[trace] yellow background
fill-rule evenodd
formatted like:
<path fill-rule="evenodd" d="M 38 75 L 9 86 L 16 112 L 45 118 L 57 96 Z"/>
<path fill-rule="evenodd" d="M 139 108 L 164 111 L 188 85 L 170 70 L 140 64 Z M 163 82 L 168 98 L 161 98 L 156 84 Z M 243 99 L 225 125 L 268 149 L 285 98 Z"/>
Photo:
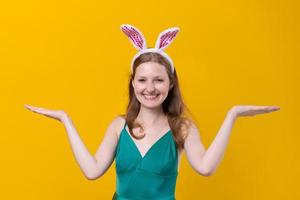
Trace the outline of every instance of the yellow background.
<path fill-rule="evenodd" d="M 63 126 L 57 121 L 30 112 L 23 107 L 27 104 L 53 109 L 63 109 L 71 116 L 86 146 L 94 154 L 103 137 L 104 132 L 108 124 L 116 115 L 124 113 L 127 103 L 127 90 L 130 62 L 136 51 L 118 27 L 124 23 L 133 24 L 143 32 L 149 46 L 153 46 L 159 32 L 169 27 L 177 26 L 182 29 L 174 42 L 166 51 L 174 60 L 179 77 L 184 100 L 197 120 L 204 145 L 208 148 L 216 135 L 229 109 L 234 105 L 276 105 L 281 107 L 281 111 L 258 116 L 241 118 L 236 121 L 224 158 L 213 176 L 203 177 L 194 172 L 184 156 L 180 168 L 176 192 L 177 199 L 216 199 L 231 200 L 300 199 L 299 188 L 299 123 L 299 3 L 295 0 L 276 1 L 272 0 L 258 1 L 223 0 L 207 1 L 186 0 L 182 1 L 62 1 L 29 1 L 1 1 L 0 6 L 0 52 L 1 130 L 0 151 L 1 155 L 0 172 L 0 199 L 79 199 L 111 199 L 115 189 L 115 167 L 114 163 L 106 174 L 96 181 L 90 181 L 85 178 L 75 161 Z"/>

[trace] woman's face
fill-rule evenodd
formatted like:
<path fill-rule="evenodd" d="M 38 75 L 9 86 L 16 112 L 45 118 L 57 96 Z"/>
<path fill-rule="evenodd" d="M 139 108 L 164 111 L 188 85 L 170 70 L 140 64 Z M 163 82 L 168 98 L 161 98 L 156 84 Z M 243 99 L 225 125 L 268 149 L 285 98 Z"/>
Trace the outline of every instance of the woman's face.
<path fill-rule="evenodd" d="M 140 64 L 136 69 L 136 73 L 132 83 L 134 89 L 135 95 L 142 106 L 149 108 L 154 108 L 160 106 L 167 97 L 168 95 L 169 89 L 171 89 L 170 82 L 166 69 L 163 65 L 155 62 L 148 62 Z"/>

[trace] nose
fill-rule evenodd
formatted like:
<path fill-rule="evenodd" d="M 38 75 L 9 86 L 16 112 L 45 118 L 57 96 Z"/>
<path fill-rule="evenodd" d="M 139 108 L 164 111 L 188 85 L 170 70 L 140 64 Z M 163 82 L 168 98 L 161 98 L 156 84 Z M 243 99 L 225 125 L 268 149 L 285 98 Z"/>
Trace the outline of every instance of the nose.
<path fill-rule="evenodd" d="M 155 89 L 154 84 L 150 82 L 148 82 L 148 84 L 146 86 L 146 91 L 149 93 L 153 92 Z"/>

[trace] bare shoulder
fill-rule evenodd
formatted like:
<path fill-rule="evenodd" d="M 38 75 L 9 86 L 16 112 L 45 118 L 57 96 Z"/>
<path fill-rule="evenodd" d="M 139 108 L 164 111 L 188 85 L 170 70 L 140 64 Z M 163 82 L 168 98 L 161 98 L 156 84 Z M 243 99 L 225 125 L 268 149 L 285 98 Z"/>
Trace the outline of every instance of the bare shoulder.
<path fill-rule="evenodd" d="M 125 122 L 125 116 L 123 115 L 119 115 L 115 117 L 112 121 L 110 126 L 114 126 L 113 127 L 116 133 L 118 138 L 119 138 L 119 136 L 124 126 Z"/>
<path fill-rule="evenodd" d="M 199 131 L 198 130 L 196 123 L 193 120 L 188 118 L 185 118 L 184 117 L 183 122 L 181 126 L 181 130 L 184 136 L 184 138 L 188 137 L 189 135 L 194 133 Z"/>
<path fill-rule="evenodd" d="M 200 146 L 202 150 L 203 148 L 203 146 L 200 132 L 198 127 L 197 122 L 194 121 L 189 119 L 184 127 L 185 136 L 184 145 L 184 149 L 187 150 L 192 146 Z"/>

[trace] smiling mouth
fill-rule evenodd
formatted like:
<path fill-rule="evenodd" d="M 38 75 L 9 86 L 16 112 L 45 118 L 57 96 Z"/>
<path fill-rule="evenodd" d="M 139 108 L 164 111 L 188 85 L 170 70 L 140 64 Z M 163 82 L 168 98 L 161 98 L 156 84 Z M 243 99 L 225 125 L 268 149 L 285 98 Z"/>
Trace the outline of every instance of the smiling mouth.
<path fill-rule="evenodd" d="M 152 100 L 156 99 L 159 95 L 160 94 L 154 95 L 145 95 L 144 93 L 143 97 L 147 100 Z"/>

